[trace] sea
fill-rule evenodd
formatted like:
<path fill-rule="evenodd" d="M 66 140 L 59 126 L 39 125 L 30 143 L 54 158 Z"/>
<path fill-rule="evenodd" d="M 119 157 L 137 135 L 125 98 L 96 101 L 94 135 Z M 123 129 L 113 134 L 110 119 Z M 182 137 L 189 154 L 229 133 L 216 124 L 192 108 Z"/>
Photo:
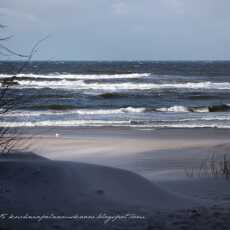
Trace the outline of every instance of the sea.
<path fill-rule="evenodd" d="M 3 87 L 3 80 L 15 76 L 14 84 L 10 85 L 8 97 L 17 97 L 17 103 L 6 113 L 1 115 L 0 127 L 41 127 L 52 126 L 57 127 L 61 126 L 68 127 L 128 127 L 149 129 L 162 128 L 230 128 L 230 61 L 131 61 L 127 62 L 117 61 L 86 61 L 82 62 L 70 61 L 34 61 L 30 63 L 8 61 L 0 63 L 0 77 L 1 91 Z"/>

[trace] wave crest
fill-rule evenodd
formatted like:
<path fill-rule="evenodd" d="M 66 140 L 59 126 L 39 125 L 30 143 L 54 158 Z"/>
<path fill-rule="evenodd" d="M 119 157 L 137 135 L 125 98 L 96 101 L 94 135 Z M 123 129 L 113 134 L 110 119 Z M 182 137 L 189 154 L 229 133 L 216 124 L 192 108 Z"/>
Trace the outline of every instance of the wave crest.
<path fill-rule="evenodd" d="M 127 90 L 141 90 L 162 89 L 217 89 L 221 90 L 226 89 L 230 89 L 230 82 L 207 82 L 185 83 L 168 83 L 164 84 L 148 83 L 135 83 L 131 82 L 119 83 L 87 83 L 83 80 L 69 81 L 65 79 L 58 81 L 41 81 L 15 80 L 21 87 L 38 88 L 50 88 L 59 89 L 57 88 L 65 89 L 69 89 L 92 90 L 108 90 L 112 91 Z"/>
<path fill-rule="evenodd" d="M 176 105 L 171 107 L 165 108 L 160 108 L 156 109 L 156 111 L 163 112 L 190 112 L 190 109 L 188 107 L 182 106 L 176 106 Z"/>
<path fill-rule="evenodd" d="M 17 75 L 17 79 L 27 79 L 34 80 L 39 79 L 60 80 L 94 80 L 113 79 L 131 79 L 142 78 L 147 77 L 151 75 L 150 73 L 137 73 L 117 74 L 51 74 L 46 75 L 34 74 L 30 73 L 32 74 L 19 74 Z M 4 79 L 12 77 L 12 75 L 4 74 L 0 74 L 0 79 Z"/>
<path fill-rule="evenodd" d="M 222 104 L 218 105 L 214 105 L 197 107 L 192 107 L 180 106 L 176 105 L 171 107 L 167 107 L 157 108 L 156 111 L 163 112 L 195 112 L 200 113 L 217 112 L 229 112 L 230 110 L 230 105 L 226 104 Z"/>

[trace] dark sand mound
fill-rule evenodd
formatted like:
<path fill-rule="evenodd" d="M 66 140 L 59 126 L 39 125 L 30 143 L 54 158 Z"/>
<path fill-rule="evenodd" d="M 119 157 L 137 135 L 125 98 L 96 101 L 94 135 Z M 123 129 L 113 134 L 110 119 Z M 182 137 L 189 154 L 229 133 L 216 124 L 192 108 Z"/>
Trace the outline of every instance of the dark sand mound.
<path fill-rule="evenodd" d="M 29 156 L 22 155 L 26 160 L 17 160 L 14 154 L 12 159 L 4 156 L 0 162 L 0 180 L 2 187 L 1 194 L 1 210 L 29 211 L 34 213 L 43 211 L 72 212 L 76 212 L 76 210 L 83 212 L 91 212 L 101 210 L 127 209 L 137 207 L 143 207 L 151 209 L 169 209 L 181 208 L 191 206 L 192 201 L 177 197 L 169 193 L 162 190 L 157 186 L 137 174 L 118 169 L 88 164 L 67 162 L 46 160 L 43 158 L 36 160 L 33 155 Z"/>

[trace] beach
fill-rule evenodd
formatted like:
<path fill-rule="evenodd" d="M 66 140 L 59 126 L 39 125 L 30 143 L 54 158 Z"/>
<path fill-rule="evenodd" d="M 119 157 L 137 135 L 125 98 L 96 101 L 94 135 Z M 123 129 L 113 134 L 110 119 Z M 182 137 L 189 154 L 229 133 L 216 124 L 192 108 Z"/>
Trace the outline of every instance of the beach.
<path fill-rule="evenodd" d="M 212 229 L 212 225 L 217 229 L 226 229 L 222 226 L 228 226 L 227 216 L 229 212 L 229 181 L 221 177 L 206 176 L 197 174 L 189 175 L 186 170 L 191 169 L 195 171 L 199 169 L 202 162 L 211 154 L 215 153 L 219 155 L 227 153 L 230 147 L 228 140 L 230 134 L 230 130 L 212 129 L 176 129 L 142 130 L 118 128 L 83 128 L 75 129 L 55 127 L 49 130 L 39 129 L 24 129 L 23 137 L 33 134 L 33 138 L 28 141 L 30 147 L 26 150 L 34 153 L 11 154 L 1 158 L 1 182 L 6 189 L 1 191 L 2 208 L 11 212 L 23 215 L 29 213 L 40 216 L 42 212 L 63 215 L 73 215 L 77 213 L 86 215 L 104 213 L 114 215 L 118 213 L 125 215 L 130 212 L 140 216 L 145 216 L 145 220 L 136 219 L 111 222 L 105 225 L 102 220 L 89 222 L 85 221 L 80 222 L 63 220 L 59 221 L 52 220 L 44 220 L 38 223 L 33 220 L 33 224 L 23 223 L 19 220 L 7 223 L 13 226 L 16 222 L 21 228 L 42 226 L 46 229 L 58 228 L 63 229 L 72 229 L 82 226 L 87 229 L 159 229 L 184 229 L 193 229 L 194 224 L 200 229 Z"/>
<path fill-rule="evenodd" d="M 79 161 L 88 163 L 92 163 L 115 167 L 133 171 L 146 176 L 152 172 L 170 170 L 185 170 L 186 168 L 199 167 L 201 162 L 209 155 L 213 153 L 227 153 L 228 149 L 230 130 L 226 129 L 146 129 L 118 128 L 106 128 L 102 127 L 92 128 L 54 128 L 26 129 L 33 137 L 30 150 L 54 160 L 62 160 Z M 40 133 L 44 132 L 44 136 Z"/>

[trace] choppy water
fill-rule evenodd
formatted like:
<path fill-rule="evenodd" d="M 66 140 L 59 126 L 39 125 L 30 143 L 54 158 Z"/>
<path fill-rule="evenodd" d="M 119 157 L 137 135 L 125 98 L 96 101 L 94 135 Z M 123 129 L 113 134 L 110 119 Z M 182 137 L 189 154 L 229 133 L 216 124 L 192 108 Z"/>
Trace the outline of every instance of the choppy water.
<path fill-rule="evenodd" d="M 10 90 L 11 94 L 26 98 L 25 102 L 19 103 L 17 108 L 5 115 L 0 122 L 0 126 L 118 126 L 125 126 L 155 128 L 182 128 L 205 127 L 230 128 L 230 62 L 34 62 L 16 77 L 15 84 Z M 22 63 L 18 62 L 0 62 L 0 80 L 16 74 Z"/>

